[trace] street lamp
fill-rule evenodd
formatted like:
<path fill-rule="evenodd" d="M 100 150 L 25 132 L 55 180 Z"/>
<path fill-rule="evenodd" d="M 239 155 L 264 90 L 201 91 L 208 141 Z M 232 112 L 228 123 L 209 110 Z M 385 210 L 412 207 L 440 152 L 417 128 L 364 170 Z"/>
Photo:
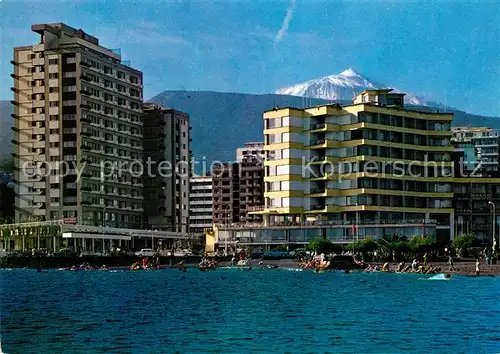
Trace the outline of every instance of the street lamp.
<path fill-rule="evenodd" d="M 492 238 L 492 250 L 495 251 L 496 245 L 496 218 L 495 214 L 496 206 L 492 201 L 488 201 L 488 204 L 491 205 L 492 209 L 492 214 L 493 218 L 492 223 L 492 229 L 493 233 Z"/>
<path fill-rule="evenodd" d="M 356 202 L 356 242 L 359 242 L 359 217 L 358 202 Z"/>

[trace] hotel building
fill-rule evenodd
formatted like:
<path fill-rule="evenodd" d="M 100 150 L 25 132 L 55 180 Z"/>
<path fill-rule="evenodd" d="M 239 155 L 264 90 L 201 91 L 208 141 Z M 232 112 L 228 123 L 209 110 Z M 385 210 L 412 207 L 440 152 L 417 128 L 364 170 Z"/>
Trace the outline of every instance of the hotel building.
<path fill-rule="evenodd" d="M 186 113 L 154 104 L 144 104 L 144 166 L 150 165 L 150 171 L 145 170 L 144 177 L 144 205 L 146 224 L 153 229 L 165 230 L 186 233 L 189 225 L 189 186 L 190 168 L 189 153 L 190 149 L 189 124 L 189 117 Z"/>
<path fill-rule="evenodd" d="M 143 226 L 143 199 L 141 178 L 135 177 L 130 165 L 133 160 L 142 160 L 142 102 L 143 96 L 142 73 L 128 66 L 115 51 L 100 46 L 97 38 L 61 23 L 32 25 L 32 30 L 40 35 L 40 41 L 36 44 L 14 48 L 13 70 L 14 86 L 14 137 L 17 190 L 16 195 L 16 221 L 65 219 L 70 217 L 80 224 L 117 227 L 139 228 Z M 101 162 L 107 166 L 101 174 Z"/>
<path fill-rule="evenodd" d="M 455 224 L 452 203 L 452 177 L 451 113 L 430 113 L 404 109 L 404 94 L 394 93 L 390 90 L 369 90 L 357 96 L 351 106 L 327 105 L 303 109 L 293 108 L 278 108 L 264 112 L 265 160 L 265 202 L 260 211 L 254 212 L 263 216 L 264 222 L 261 228 L 217 228 L 207 234 L 207 250 L 223 243 L 280 244 L 286 243 L 306 244 L 315 237 L 325 237 L 335 242 L 348 242 L 366 237 L 378 237 L 388 234 L 400 233 L 410 237 L 420 235 L 434 236 L 441 240 L 452 240 Z"/>
<path fill-rule="evenodd" d="M 200 235 L 204 234 L 204 230 L 212 227 L 213 220 L 212 217 L 212 176 L 193 176 L 190 180 L 190 186 L 189 209 L 190 213 L 189 218 L 189 233 L 192 234 Z"/>
<path fill-rule="evenodd" d="M 480 127 L 452 127 L 453 134 L 452 141 L 456 148 L 464 151 L 464 157 L 469 168 L 473 170 L 478 167 L 477 173 L 481 173 L 487 175 L 499 175 L 500 143 L 500 138 L 498 129 L 494 128 Z"/>

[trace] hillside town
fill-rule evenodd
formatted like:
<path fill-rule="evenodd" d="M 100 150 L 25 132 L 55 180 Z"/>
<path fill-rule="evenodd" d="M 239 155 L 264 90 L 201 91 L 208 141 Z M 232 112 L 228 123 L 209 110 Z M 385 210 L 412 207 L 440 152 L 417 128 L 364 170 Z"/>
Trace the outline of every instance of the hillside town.
<path fill-rule="evenodd" d="M 39 35 L 40 42 L 14 48 L 12 63 L 12 162 L 15 172 L 0 174 L 0 248 L 3 257 L 13 253 L 73 253 L 104 256 L 123 252 L 131 255 L 145 253 L 185 256 L 195 254 L 231 256 L 241 252 L 303 249 L 318 238 L 343 246 L 390 236 L 431 238 L 444 248 L 463 237 L 472 237 L 474 247 L 483 250 L 480 256 L 494 259 L 497 251 L 500 207 L 500 138 L 497 127 L 455 126 L 453 114 L 442 108 L 423 109 L 407 106 L 404 93 L 389 89 L 368 89 L 356 93 L 351 102 L 334 102 L 306 107 L 271 106 L 262 112 L 261 135 L 237 148 L 232 160 L 206 161 L 194 155 L 190 112 L 146 101 L 143 96 L 144 82 L 149 79 L 123 59 L 119 53 L 101 46 L 97 37 L 62 23 L 32 25 L 31 30 Z M 206 136 L 219 142 L 224 145 L 225 136 Z M 351 68 L 342 75 L 358 75 Z M 280 94 L 295 94 L 285 90 Z"/>

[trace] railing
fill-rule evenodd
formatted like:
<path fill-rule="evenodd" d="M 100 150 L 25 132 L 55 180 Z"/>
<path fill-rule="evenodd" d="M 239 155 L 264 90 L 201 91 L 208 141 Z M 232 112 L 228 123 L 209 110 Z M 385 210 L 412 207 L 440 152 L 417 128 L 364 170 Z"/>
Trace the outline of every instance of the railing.
<path fill-rule="evenodd" d="M 320 145 L 325 143 L 325 139 L 319 139 L 317 140 L 311 140 L 310 143 L 309 147 L 310 146 Z"/>
<path fill-rule="evenodd" d="M 290 222 L 283 222 L 265 226 L 264 223 L 235 223 L 233 222 L 229 225 L 222 223 L 215 223 L 214 226 L 224 229 L 225 228 L 258 228 L 281 227 L 299 227 L 322 226 L 338 226 L 351 227 L 356 224 L 356 219 L 351 220 L 320 221 Z M 400 224 L 419 225 L 449 225 L 446 223 L 441 223 L 434 219 L 411 219 L 391 220 L 358 220 L 357 225 L 396 225 Z"/>
<path fill-rule="evenodd" d="M 313 130 L 317 129 L 321 129 L 325 127 L 325 123 L 319 123 L 311 125 L 310 129 Z"/>
<path fill-rule="evenodd" d="M 313 188 L 315 189 L 311 189 L 309 194 L 312 194 L 325 193 L 325 189 L 323 188 Z"/>

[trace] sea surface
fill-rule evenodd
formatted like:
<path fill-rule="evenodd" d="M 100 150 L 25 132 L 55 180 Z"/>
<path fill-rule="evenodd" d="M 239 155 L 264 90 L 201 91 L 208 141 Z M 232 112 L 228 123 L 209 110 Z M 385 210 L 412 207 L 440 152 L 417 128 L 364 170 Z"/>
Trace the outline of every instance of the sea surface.
<path fill-rule="evenodd" d="M 110 353 L 341 353 L 496 353 L 500 352 L 500 278 L 484 277 L 474 278 L 457 276 L 449 280 L 427 280 L 428 276 L 404 274 L 327 272 L 320 274 L 304 271 L 254 269 L 250 272 L 227 269 L 205 272 L 190 268 L 186 273 L 175 270 L 142 271 L 84 271 L 80 272 L 62 271 L 0 270 L 1 300 L 1 346 L 5 354 Z"/>

